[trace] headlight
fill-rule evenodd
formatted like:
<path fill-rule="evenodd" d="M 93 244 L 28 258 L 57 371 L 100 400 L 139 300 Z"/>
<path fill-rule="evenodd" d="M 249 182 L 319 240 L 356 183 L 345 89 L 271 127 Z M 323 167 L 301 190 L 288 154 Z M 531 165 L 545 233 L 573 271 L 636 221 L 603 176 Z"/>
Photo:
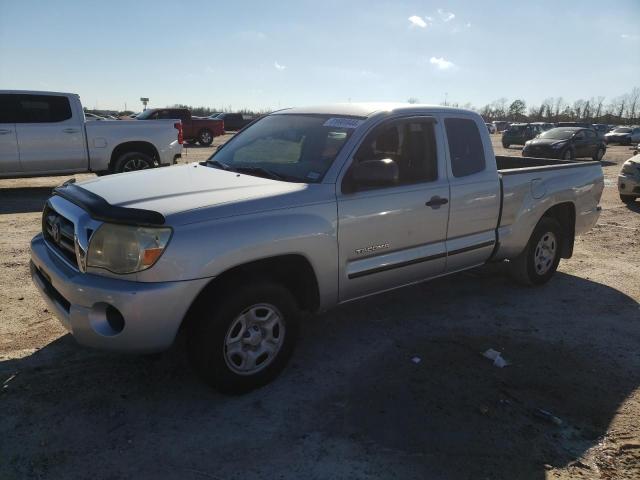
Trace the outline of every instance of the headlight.
<path fill-rule="evenodd" d="M 559 142 L 552 145 L 553 150 L 554 149 L 558 149 L 564 147 L 566 144 L 566 142 Z"/>
<path fill-rule="evenodd" d="M 118 274 L 122 274 L 138 272 L 149 268 L 159 259 L 168 243 L 172 233 L 171 228 L 152 228 L 121 225 L 105 223 L 91 236 L 87 257 L 87 267 L 103 268 Z"/>

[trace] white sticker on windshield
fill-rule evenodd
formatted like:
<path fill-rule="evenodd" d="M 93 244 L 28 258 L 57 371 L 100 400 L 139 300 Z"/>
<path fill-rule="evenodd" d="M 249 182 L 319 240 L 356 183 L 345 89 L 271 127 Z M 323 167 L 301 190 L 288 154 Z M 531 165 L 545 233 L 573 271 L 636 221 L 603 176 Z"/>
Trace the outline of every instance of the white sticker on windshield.
<path fill-rule="evenodd" d="M 357 128 L 361 123 L 362 125 L 363 120 L 350 118 L 339 118 L 331 118 L 326 121 L 322 126 L 329 127 L 340 128 L 353 129 Z"/>

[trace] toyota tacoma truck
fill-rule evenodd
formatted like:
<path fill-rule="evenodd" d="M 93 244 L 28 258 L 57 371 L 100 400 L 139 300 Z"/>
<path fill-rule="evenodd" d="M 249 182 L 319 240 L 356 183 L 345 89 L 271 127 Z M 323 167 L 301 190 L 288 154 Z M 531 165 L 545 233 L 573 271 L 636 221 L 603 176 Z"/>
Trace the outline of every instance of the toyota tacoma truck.
<path fill-rule="evenodd" d="M 124 352 L 155 352 L 171 347 L 179 332 L 184 332 L 190 362 L 205 381 L 223 392 L 243 392 L 265 384 L 281 371 L 292 353 L 302 312 L 317 312 L 367 296 L 494 262 L 508 261 L 513 276 L 524 285 L 543 285 L 552 277 L 561 258 L 571 258 L 575 237 L 595 226 L 604 182 L 599 162 L 495 156 L 486 127 L 479 114 L 454 108 L 400 104 L 348 104 L 282 110 L 261 118 L 223 145 L 205 162 L 99 178 L 58 187 L 43 209 L 42 232 L 31 241 L 31 276 L 49 306 L 81 345 Z"/>
<path fill-rule="evenodd" d="M 0 178 L 69 174 L 87 172 L 94 172 L 99 174 L 123 172 L 173 164 L 182 155 L 182 128 L 179 121 L 166 121 L 161 123 L 129 121 L 87 121 L 78 95 L 69 93 L 0 90 Z"/>
<path fill-rule="evenodd" d="M 215 137 L 225 134 L 224 120 L 220 119 L 199 118 L 193 117 L 190 110 L 186 108 L 158 108 L 156 109 L 147 109 L 136 117 L 137 120 L 180 119 L 182 126 L 184 139 L 189 143 L 193 143 L 197 142 L 204 146 L 210 146 Z"/>

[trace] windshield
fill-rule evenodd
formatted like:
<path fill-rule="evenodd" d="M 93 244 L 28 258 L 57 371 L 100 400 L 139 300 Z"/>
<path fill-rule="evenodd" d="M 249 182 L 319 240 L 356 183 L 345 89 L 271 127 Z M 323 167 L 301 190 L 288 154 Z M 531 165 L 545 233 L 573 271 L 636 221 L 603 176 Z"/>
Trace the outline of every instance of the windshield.
<path fill-rule="evenodd" d="M 509 127 L 507 131 L 510 133 L 520 133 L 524 131 L 527 126 L 525 125 L 513 125 Z"/>
<path fill-rule="evenodd" d="M 146 110 L 136 116 L 136 119 L 142 119 L 140 120 L 148 119 L 154 112 L 155 114 L 155 110 L 147 109 L 149 110 Z"/>
<path fill-rule="evenodd" d="M 617 128 L 612 131 L 615 133 L 631 133 L 631 128 Z"/>
<path fill-rule="evenodd" d="M 539 138 L 552 139 L 561 140 L 565 140 L 571 138 L 576 132 L 576 130 L 572 130 L 560 128 L 553 128 L 555 129 L 548 130 L 540 134 Z"/>
<path fill-rule="evenodd" d="M 362 120 L 342 117 L 332 117 L 328 115 L 311 115 L 280 114 L 266 116 L 249 127 L 218 151 L 207 161 L 210 166 L 294 182 L 311 183 L 319 183 L 345 143 Z"/>

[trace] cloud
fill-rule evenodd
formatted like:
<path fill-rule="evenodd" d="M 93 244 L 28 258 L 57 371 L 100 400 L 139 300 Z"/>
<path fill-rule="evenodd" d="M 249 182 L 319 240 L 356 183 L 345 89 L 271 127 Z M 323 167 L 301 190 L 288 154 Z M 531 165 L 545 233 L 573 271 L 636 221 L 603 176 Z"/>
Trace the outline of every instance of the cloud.
<path fill-rule="evenodd" d="M 429 61 L 430 64 L 434 65 L 440 70 L 447 70 L 453 68 L 455 65 L 451 62 L 446 60 L 442 57 L 438 58 L 436 57 L 431 57 Z"/>
<path fill-rule="evenodd" d="M 412 27 L 416 27 L 425 28 L 427 27 L 427 22 L 425 22 L 425 20 L 420 17 L 416 15 L 414 15 L 408 18 L 408 19 L 411 24 Z"/>
<path fill-rule="evenodd" d="M 263 32 L 252 30 L 246 30 L 235 33 L 235 37 L 239 39 L 251 42 L 252 41 L 264 41 L 267 37 Z"/>
<path fill-rule="evenodd" d="M 455 18 L 455 14 L 451 12 L 446 11 L 442 9 L 438 9 L 437 12 L 443 22 L 448 22 L 454 19 Z"/>
<path fill-rule="evenodd" d="M 627 40 L 639 40 L 640 38 L 640 36 L 635 34 L 621 34 L 620 37 Z"/>
<path fill-rule="evenodd" d="M 276 60 L 274 63 L 274 66 L 277 70 L 282 71 L 286 69 L 287 67 L 284 65 L 279 64 Z"/>

